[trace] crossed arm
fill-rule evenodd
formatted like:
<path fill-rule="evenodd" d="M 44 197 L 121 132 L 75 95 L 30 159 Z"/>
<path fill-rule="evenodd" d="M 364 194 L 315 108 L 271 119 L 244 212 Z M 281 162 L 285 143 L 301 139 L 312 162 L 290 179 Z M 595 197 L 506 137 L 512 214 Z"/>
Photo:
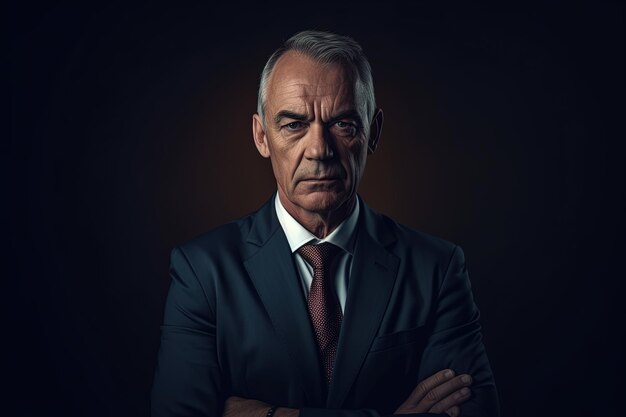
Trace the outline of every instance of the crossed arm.
<path fill-rule="evenodd" d="M 212 416 L 221 414 L 225 417 L 254 416 L 265 417 L 270 405 L 256 400 L 229 396 L 228 389 L 222 385 L 217 358 L 215 324 L 211 319 L 205 298 L 199 296 L 203 291 L 195 271 L 186 255 L 178 248 L 172 252 L 171 274 L 172 284 L 168 296 L 160 350 L 152 397 L 152 416 Z M 446 413 L 453 417 L 460 415 L 468 416 L 495 417 L 499 415 L 494 382 L 481 339 L 478 312 L 473 302 L 462 250 L 457 247 L 453 252 L 442 282 L 435 313 L 436 317 L 433 332 L 423 353 L 418 384 L 402 404 L 395 410 L 395 414 L 424 413 Z M 372 409 L 354 410 L 291 409 L 279 407 L 274 416 L 327 417 L 380 417 L 379 413 Z M 444 371 L 455 369 L 459 376 L 447 375 Z M 467 373 L 471 375 L 470 381 L 463 380 Z M 471 394 L 464 390 L 472 384 Z"/>
<path fill-rule="evenodd" d="M 452 417 L 458 417 L 460 413 L 460 404 L 467 400 L 470 396 L 471 377 L 467 374 L 455 376 L 454 370 L 447 369 L 439 372 L 419 383 L 406 400 L 398 408 L 394 414 L 435 413 L 439 414 L 445 413 Z M 259 401 L 237 397 L 229 397 L 226 402 L 223 417 L 265 417 L 272 405 Z M 279 407 L 274 414 L 275 417 L 300 417 L 300 411 L 296 409 Z"/>

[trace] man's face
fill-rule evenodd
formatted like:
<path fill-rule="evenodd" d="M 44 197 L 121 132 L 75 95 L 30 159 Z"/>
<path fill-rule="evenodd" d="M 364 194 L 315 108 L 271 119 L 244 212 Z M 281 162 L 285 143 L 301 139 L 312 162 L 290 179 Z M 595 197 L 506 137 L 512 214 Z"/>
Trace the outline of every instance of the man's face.
<path fill-rule="evenodd" d="M 363 99 L 356 94 L 353 74 L 340 65 L 322 65 L 303 55 L 291 51 L 283 55 L 276 64 L 268 81 L 265 108 L 264 126 L 258 115 L 254 116 L 253 125 L 256 145 L 262 155 L 270 158 L 282 202 L 310 212 L 321 213 L 335 210 L 353 199 L 364 170 L 367 154 L 367 140 L 363 123 L 369 123 L 365 114 L 358 113 L 363 107 L 359 101 Z"/>

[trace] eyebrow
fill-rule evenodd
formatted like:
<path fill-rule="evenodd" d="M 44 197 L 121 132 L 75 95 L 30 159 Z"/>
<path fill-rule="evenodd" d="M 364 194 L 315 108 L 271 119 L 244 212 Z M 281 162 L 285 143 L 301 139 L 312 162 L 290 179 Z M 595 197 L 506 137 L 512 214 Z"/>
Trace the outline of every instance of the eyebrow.
<path fill-rule="evenodd" d="M 280 110 L 274 118 L 274 123 L 279 124 L 285 118 L 292 119 L 298 121 L 307 121 L 309 117 L 305 114 L 301 114 L 286 110 Z M 354 109 L 349 109 L 330 118 L 330 122 L 335 121 L 346 118 L 350 118 L 355 120 L 360 125 L 362 125 L 362 121 L 360 117 L 358 112 Z"/>
<path fill-rule="evenodd" d="M 346 118 L 353 119 L 358 123 L 356 124 L 362 125 L 362 121 L 360 116 L 358 112 L 354 109 L 350 109 L 348 110 L 331 117 L 330 122 L 337 121 Z"/>
<path fill-rule="evenodd" d="M 304 114 L 300 114 L 286 110 L 282 110 L 278 112 L 274 118 L 274 122 L 278 124 L 280 123 L 282 119 L 286 118 L 291 119 L 298 121 L 306 121 L 308 118 L 308 116 Z"/>

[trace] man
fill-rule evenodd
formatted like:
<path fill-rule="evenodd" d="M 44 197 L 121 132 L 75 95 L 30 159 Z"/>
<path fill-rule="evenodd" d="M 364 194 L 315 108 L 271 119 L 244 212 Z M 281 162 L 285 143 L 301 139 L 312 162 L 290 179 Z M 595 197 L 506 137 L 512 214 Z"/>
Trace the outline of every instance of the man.
<path fill-rule="evenodd" d="M 497 416 L 498 403 L 492 374 L 481 339 L 478 310 L 474 304 L 461 248 L 450 243 L 407 228 L 371 210 L 356 193 L 368 154 L 376 150 L 383 123 L 383 113 L 375 105 L 370 67 L 359 45 L 349 38 L 325 32 L 307 31 L 296 34 L 271 56 L 262 73 L 257 114 L 253 115 L 253 138 L 260 155 L 270 159 L 277 184 L 277 193 L 258 211 L 238 221 L 222 226 L 173 250 L 170 269 L 172 280 L 166 304 L 160 351 L 152 395 L 153 416 L 376 416 L 388 414 L 446 413 L 451 416 Z"/>

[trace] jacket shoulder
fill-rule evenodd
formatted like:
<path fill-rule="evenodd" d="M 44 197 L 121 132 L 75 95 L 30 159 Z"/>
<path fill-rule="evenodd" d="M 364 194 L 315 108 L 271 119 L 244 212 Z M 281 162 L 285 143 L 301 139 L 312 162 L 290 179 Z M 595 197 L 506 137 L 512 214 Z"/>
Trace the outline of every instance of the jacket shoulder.
<path fill-rule="evenodd" d="M 174 249 L 182 251 L 191 261 L 209 258 L 224 257 L 230 255 L 239 257 L 249 231 L 254 219 L 256 212 L 247 215 L 239 219 L 223 224 L 205 232 L 177 245 Z"/>
<path fill-rule="evenodd" d="M 377 213 L 379 224 L 383 224 L 388 233 L 396 239 L 386 248 L 400 260 L 400 266 L 411 273 L 407 274 L 413 277 L 426 286 L 421 290 L 425 293 L 437 294 L 442 285 L 445 278 L 453 265 L 465 265 L 465 257 L 461 247 L 450 241 L 399 223 L 385 215 Z"/>
<path fill-rule="evenodd" d="M 374 214 L 396 240 L 394 247 L 395 251 L 405 256 L 409 254 L 412 256 L 416 256 L 424 260 L 433 260 L 446 263 L 456 251 L 462 253 L 462 249 L 455 243 L 442 238 L 408 226 L 397 222 L 393 219 L 383 214 L 374 212 Z"/>

